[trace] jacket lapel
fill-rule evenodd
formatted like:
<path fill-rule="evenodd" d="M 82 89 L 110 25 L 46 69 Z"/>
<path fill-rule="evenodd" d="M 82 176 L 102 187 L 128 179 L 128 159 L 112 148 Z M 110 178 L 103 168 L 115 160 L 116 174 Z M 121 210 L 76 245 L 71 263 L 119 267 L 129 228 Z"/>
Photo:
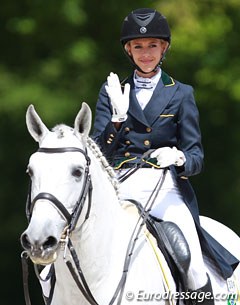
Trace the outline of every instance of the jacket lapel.
<path fill-rule="evenodd" d="M 171 77 L 170 77 L 163 71 L 162 70 L 162 75 L 157 85 L 149 102 L 145 108 L 143 112 L 144 112 L 144 115 L 148 122 L 148 124 L 152 125 L 157 118 L 158 118 L 172 98 L 176 91 L 178 87 L 178 86 Z"/>

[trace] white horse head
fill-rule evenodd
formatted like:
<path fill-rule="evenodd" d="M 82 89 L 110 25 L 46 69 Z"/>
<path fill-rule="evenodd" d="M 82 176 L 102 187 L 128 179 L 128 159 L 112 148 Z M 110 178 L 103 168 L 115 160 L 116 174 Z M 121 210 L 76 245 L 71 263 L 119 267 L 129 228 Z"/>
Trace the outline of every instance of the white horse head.
<path fill-rule="evenodd" d="M 68 225 L 70 215 L 74 212 L 75 205 L 79 198 L 84 181 L 84 171 L 89 158 L 86 155 L 86 143 L 91 124 L 91 111 L 87 104 L 84 103 L 75 120 L 74 129 L 64 125 L 58 125 L 51 131 L 45 126 L 32 105 L 27 109 L 26 120 L 28 129 L 33 138 L 39 143 L 39 150 L 31 156 L 28 166 L 27 171 L 31 178 L 31 194 L 29 194 L 34 203 L 29 202 L 28 211 L 31 220 L 28 228 L 22 240 L 24 247 L 30 247 L 30 257 L 36 263 L 43 264 L 47 264 L 55 260 L 59 249 L 61 236 Z M 36 196 L 40 194 L 50 194 L 54 196 L 58 202 L 62 203 L 63 207 L 60 208 L 54 204 L 53 196 L 52 201 L 46 196 Z"/>
<path fill-rule="evenodd" d="M 31 182 L 26 211 L 29 222 L 27 229 L 21 234 L 21 241 L 23 248 L 34 264 L 47 266 L 54 265 L 56 278 L 51 305 L 108 304 L 137 304 L 141 301 L 145 303 L 149 300 L 151 304 L 175 304 L 177 299 L 168 300 L 167 296 L 172 297 L 176 291 L 176 287 L 167 264 L 161 252 L 157 249 L 155 241 L 143 225 L 136 236 L 134 235 L 139 219 L 137 213 L 130 214 L 121 206 L 118 196 L 118 184 L 114 172 L 96 144 L 89 136 L 91 125 L 91 111 L 88 105 L 83 103 L 72 128 L 62 124 L 55 126 L 51 132 L 42 121 L 32 105 L 28 107 L 26 117 L 27 126 L 30 134 L 39 144 L 39 148 L 30 158 L 27 169 Z M 81 266 L 81 271 L 87 284 L 84 288 L 85 292 L 79 290 L 71 273 L 65 263 L 75 264 L 74 254 Z M 42 284 L 44 296 L 49 288 L 47 282 Z M 77 277 L 81 277 L 77 263 L 74 272 Z M 226 289 L 226 285 L 219 284 L 217 289 Z M 136 237 L 133 244 L 133 237 Z"/>

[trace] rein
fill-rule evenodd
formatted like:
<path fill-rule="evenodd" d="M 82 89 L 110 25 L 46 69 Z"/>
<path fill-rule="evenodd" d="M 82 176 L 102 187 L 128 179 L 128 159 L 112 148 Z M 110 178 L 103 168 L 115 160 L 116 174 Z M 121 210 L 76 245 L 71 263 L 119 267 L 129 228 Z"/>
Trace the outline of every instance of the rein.
<path fill-rule="evenodd" d="M 131 236 L 128 246 L 127 251 L 125 258 L 124 264 L 123 273 L 116 290 L 109 304 L 110 305 L 112 305 L 117 298 L 118 297 L 118 301 L 117 305 L 120 305 L 122 299 L 127 277 L 128 270 L 130 265 L 134 249 L 140 233 L 147 220 L 149 216 L 149 214 L 157 196 L 158 195 L 165 180 L 166 175 L 167 171 L 167 168 L 164 168 L 162 174 L 154 188 L 147 202 L 143 208 L 140 203 L 134 200 L 128 199 L 127 200 L 133 203 L 137 206 L 138 209 L 140 214 L 136 225 Z M 142 166 L 137 166 L 134 171 L 134 172 Z M 133 172 L 130 173 L 133 174 Z"/>

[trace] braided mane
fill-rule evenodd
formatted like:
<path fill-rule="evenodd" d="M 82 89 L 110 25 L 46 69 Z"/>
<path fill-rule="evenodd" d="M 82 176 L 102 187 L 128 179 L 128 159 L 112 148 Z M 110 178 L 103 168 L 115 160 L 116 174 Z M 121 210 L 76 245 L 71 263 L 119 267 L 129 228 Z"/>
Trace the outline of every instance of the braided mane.
<path fill-rule="evenodd" d="M 118 196 L 119 183 L 114 170 L 110 165 L 105 157 L 101 151 L 99 147 L 96 143 L 92 138 L 88 137 L 87 140 L 87 146 L 98 160 L 99 160 L 103 168 L 107 173 L 109 177 L 109 179 L 117 193 Z"/>

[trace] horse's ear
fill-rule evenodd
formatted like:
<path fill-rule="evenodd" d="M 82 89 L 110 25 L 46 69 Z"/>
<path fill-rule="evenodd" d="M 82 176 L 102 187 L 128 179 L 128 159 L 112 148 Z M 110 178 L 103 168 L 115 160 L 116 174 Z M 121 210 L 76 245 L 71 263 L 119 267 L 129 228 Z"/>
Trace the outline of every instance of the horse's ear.
<path fill-rule="evenodd" d="M 88 136 L 91 128 L 92 118 L 92 113 L 90 108 L 87 103 L 85 103 L 83 102 L 80 110 L 75 119 L 74 126 L 74 128 L 75 132 L 79 133 L 86 139 Z"/>
<path fill-rule="evenodd" d="M 42 121 L 35 110 L 34 106 L 33 105 L 29 105 L 29 106 L 26 113 L 26 121 L 27 127 L 29 132 L 36 142 L 41 142 L 41 141 L 49 131 L 48 129 Z"/>

